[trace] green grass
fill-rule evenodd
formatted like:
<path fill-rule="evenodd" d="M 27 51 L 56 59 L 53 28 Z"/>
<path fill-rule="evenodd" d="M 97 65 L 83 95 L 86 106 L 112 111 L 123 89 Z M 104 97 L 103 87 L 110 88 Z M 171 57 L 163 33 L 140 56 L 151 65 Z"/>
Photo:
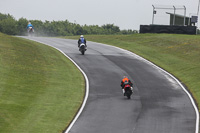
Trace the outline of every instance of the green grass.
<path fill-rule="evenodd" d="M 200 36 L 196 35 L 188 35 L 166 34 L 134 34 L 132 35 L 95 35 L 85 36 L 86 39 L 91 41 L 103 43 L 123 48 L 133 52 L 151 61 L 169 72 L 178 78 L 181 82 L 185 84 L 194 97 L 197 102 L 199 107 L 200 101 Z M 78 39 L 80 36 L 70 36 L 64 38 Z M 88 48 L 90 45 L 88 42 Z"/>
<path fill-rule="evenodd" d="M 48 132 L 57 133 L 63 131 L 71 121 L 82 102 L 84 96 L 85 86 L 84 79 L 81 73 L 72 62 L 67 59 L 63 54 L 52 48 L 35 42 L 15 37 L 8 36 L 0 33 L 0 133 L 43 133 Z"/>

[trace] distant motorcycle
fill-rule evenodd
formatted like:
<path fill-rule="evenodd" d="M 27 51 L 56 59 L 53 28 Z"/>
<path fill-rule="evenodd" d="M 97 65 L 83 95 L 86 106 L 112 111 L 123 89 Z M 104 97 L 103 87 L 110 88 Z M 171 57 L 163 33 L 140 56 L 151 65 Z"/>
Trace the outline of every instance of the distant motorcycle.
<path fill-rule="evenodd" d="M 130 99 L 133 92 L 132 93 L 132 89 L 130 85 L 128 84 L 127 83 L 124 87 L 125 93 L 125 97 L 126 95 L 128 99 Z"/>
<path fill-rule="evenodd" d="M 84 56 L 86 49 L 87 51 L 86 46 L 84 43 L 80 44 L 79 49 L 79 50 L 82 54 L 82 56 L 83 54 Z"/>
<path fill-rule="evenodd" d="M 32 36 L 34 34 L 34 30 L 33 27 L 29 27 L 27 31 L 28 32 L 28 36 Z"/>

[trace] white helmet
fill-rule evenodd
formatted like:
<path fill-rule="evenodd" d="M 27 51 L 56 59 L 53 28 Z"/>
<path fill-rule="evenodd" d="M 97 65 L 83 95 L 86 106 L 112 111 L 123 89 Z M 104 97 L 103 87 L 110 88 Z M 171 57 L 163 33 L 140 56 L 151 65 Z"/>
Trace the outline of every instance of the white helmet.
<path fill-rule="evenodd" d="M 28 22 L 28 24 L 31 24 L 31 22 Z"/>
<path fill-rule="evenodd" d="M 85 36 L 81 35 L 80 38 L 83 38 Z"/>

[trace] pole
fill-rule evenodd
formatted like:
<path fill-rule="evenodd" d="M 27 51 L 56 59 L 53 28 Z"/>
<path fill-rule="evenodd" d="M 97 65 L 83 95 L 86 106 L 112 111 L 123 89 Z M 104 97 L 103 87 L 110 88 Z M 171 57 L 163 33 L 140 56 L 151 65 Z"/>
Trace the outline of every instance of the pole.
<path fill-rule="evenodd" d="M 191 26 L 191 12 L 189 15 L 188 26 Z"/>
<path fill-rule="evenodd" d="M 175 25 L 175 10 L 176 10 L 175 6 L 173 6 L 174 8 L 174 16 L 173 21 L 173 25 Z"/>
<path fill-rule="evenodd" d="M 199 18 L 199 12 L 200 0 L 199 1 L 197 13 L 197 17 Z M 198 19 L 197 21 L 197 28 L 198 26 Z"/>
<path fill-rule="evenodd" d="M 184 5 L 184 22 L 183 26 L 185 26 L 185 22 L 186 14 L 186 7 Z"/>
<path fill-rule="evenodd" d="M 152 5 L 153 7 L 153 13 L 152 22 L 152 26 L 154 23 L 154 13 L 155 9 L 154 5 Z"/>
<path fill-rule="evenodd" d="M 200 0 L 199 1 L 197 13 L 197 17 L 199 14 L 199 12 Z"/>

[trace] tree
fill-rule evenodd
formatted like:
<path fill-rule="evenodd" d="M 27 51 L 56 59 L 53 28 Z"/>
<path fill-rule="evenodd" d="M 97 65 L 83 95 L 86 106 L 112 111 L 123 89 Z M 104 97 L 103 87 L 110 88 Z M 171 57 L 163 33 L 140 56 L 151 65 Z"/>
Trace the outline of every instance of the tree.
<path fill-rule="evenodd" d="M 18 31 L 18 35 L 26 35 L 27 31 L 26 29 L 28 22 L 28 20 L 24 18 L 20 18 L 18 21 L 17 26 Z"/>
<path fill-rule="evenodd" d="M 17 22 L 10 14 L 6 15 L 0 13 L 0 32 L 2 32 L 6 34 L 12 35 L 16 35 L 17 33 Z"/>
<path fill-rule="evenodd" d="M 108 34 L 115 34 L 119 32 L 120 32 L 120 28 L 118 26 L 114 26 L 114 24 L 105 24 L 107 25 L 103 25 L 102 28 L 105 28 L 103 29 L 107 30 Z"/>
<path fill-rule="evenodd" d="M 9 35 L 16 35 L 17 33 L 17 21 L 12 18 L 8 18 L 6 19 L 2 19 L 4 20 L 0 21 L 1 32 L 2 32 Z"/>

